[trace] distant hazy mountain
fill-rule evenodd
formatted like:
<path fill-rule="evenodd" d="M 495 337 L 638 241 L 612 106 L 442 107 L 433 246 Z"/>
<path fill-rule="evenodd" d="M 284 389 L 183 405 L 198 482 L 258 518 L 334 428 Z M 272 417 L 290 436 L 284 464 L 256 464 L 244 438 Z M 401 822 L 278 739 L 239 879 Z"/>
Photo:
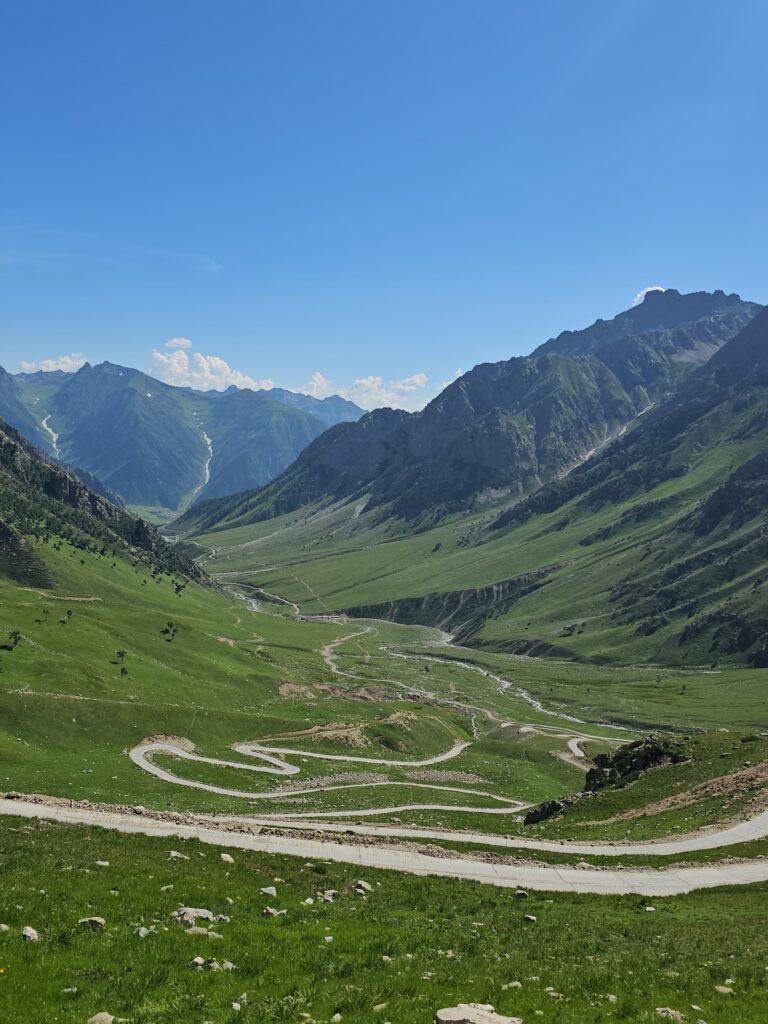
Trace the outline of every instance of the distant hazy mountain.
<path fill-rule="evenodd" d="M 264 489 L 201 504 L 183 520 L 181 525 L 209 529 L 228 524 L 253 522 L 325 500 L 359 495 L 369 509 L 380 507 L 396 517 L 434 522 L 436 516 L 465 508 L 479 497 L 522 496 L 567 473 L 668 392 L 750 322 L 761 306 L 721 292 L 684 294 L 671 290 L 648 293 L 643 303 L 606 322 L 600 321 L 585 330 L 565 333 L 543 345 L 530 356 L 478 366 L 453 382 L 418 415 L 379 409 L 356 422 L 338 425 L 311 444 L 291 466 Z"/>
<path fill-rule="evenodd" d="M 336 396 L 322 400 L 277 389 L 257 392 L 233 388 L 224 393 L 202 392 L 169 386 L 139 371 L 106 362 L 96 366 L 86 364 L 74 374 L 57 372 L 10 375 L 0 370 L 0 413 L 29 440 L 68 464 L 81 467 L 130 504 L 173 510 L 183 509 L 202 497 L 222 495 L 266 483 L 291 463 L 304 448 L 330 425 L 360 417 L 362 409 Z"/>

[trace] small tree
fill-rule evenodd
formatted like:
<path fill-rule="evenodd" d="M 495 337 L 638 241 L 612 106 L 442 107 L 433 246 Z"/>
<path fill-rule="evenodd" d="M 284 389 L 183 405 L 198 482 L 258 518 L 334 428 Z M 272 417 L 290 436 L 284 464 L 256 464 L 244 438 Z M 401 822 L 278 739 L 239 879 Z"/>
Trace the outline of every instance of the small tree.
<path fill-rule="evenodd" d="M 120 664 L 123 665 L 128 652 L 123 649 L 119 649 L 121 650 L 116 651 L 116 656 Z"/>

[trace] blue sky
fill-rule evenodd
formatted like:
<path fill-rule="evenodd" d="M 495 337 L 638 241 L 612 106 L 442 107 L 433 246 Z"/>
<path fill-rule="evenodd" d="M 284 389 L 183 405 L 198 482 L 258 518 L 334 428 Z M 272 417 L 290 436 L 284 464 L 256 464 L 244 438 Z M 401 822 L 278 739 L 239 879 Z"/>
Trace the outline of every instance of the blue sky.
<path fill-rule="evenodd" d="M 282 386 L 344 391 L 368 405 L 390 402 L 416 408 L 459 368 L 524 353 L 561 329 L 579 327 L 628 307 L 637 291 L 655 283 L 687 290 L 722 288 L 768 302 L 765 272 L 768 63 L 768 6 L 761 0 L 663 0 L 268 0 L 87 2 L 26 0 L 5 11 L 0 39 L 3 157 L 0 168 L 0 363 L 10 369 L 79 355 L 125 363 L 198 386 L 269 380 Z"/>

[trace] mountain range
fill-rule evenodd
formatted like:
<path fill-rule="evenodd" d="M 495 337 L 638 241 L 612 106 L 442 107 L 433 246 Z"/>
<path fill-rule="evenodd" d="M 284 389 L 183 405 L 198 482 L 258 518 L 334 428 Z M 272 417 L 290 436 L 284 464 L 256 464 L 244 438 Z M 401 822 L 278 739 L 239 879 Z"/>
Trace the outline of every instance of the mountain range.
<path fill-rule="evenodd" d="M 260 587 L 301 603 L 303 609 L 439 626 L 470 647 L 613 663 L 712 664 L 730 660 L 755 666 L 768 665 L 768 546 L 765 517 L 768 494 L 768 310 L 722 293 L 688 295 L 650 292 L 641 306 L 586 330 L 558 336 L 526 358 L 477 367 L 452 385 L 419 415 L 380 410 L 351 425 L 336 426 L 310 445 L 287 471 L 261 490 L 203 503 L 181 519 L 178 525 L 216 545 L 218 565 L 254 575 Z"/>
<path fill-rule="evenodd" d="M 673 289 L 648 292 L 643 302 L 608 321 L 599 320 L 588 329 L 560 334 L 527 356 L 479 365 L 455 381 L 418 414 L 386 409 L 370 412 L 357 421 L 337 425 L 308 446 L 295 463 L 265 488 L 199 504 L 179 525 L 198 529 L 252 522 L 296 510 L 314 502 L 356 497 L 369 509 L 387 509 L 385 514 L 425 525 L 436 522 L 442 516 L 503 495 L 519 498 L 570 471 L 672 390 L 751 320 L 761 306 L 723 292 L 682 294 Z"/>
<path fill-rule="evenodd" d="M 224 392 L 202 392 L 167 385 L 137 370 L 105 362 L 94 367 L 87 363 L 75 373 L 41 372 L 12 375 L 0 368 L 0 415 L 32 443 L 50 455 L 84 473 L 90 486 L 99 480 L 104 491 L 134 506 L 162 512 L 181 511 L 203 497 L 223 495 L 268 482 L 295 459 L 305 446 L 334 424 L 359 418 L 363 410 L 338 396 L 321 399 L 277 389 L 256 391 L 231 388 Z"/>

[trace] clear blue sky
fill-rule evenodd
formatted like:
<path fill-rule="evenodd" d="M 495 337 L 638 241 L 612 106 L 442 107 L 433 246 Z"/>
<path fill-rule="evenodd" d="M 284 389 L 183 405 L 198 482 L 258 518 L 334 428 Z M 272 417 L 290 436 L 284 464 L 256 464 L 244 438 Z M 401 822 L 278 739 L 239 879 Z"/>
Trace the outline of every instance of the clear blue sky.
<path fill-rule="evenodd" d="M 5 9 L 0 34 L 3 157 L 0 166 L 0 364 L 12 368 L 74 353 L 149 368 L 154 348 L 176 362 L 158 370 L 178 380 L 194 352 L 216 357 L 246 376 L 296 388 L 316 373 L 353 393 L 376 395 L 376 383 L 354 388 L 356 378 L 382 377 L 381 392 L 415 405 L 459 368 L 523 353 L 560 330 L 614 315 L 645 285 L 732 290 L 768 302 L 766 272 L 768 133 L 768 5 L 762 0 L 406 0 L 130 0 L 24 0 Z M 194 382 L 226 378 L 219 363 L 197 365 Z M 191 339 L 191 347 L 164 348 L 170 338 Z M 390 385 L 419 374 L 410 387 Z"/>

